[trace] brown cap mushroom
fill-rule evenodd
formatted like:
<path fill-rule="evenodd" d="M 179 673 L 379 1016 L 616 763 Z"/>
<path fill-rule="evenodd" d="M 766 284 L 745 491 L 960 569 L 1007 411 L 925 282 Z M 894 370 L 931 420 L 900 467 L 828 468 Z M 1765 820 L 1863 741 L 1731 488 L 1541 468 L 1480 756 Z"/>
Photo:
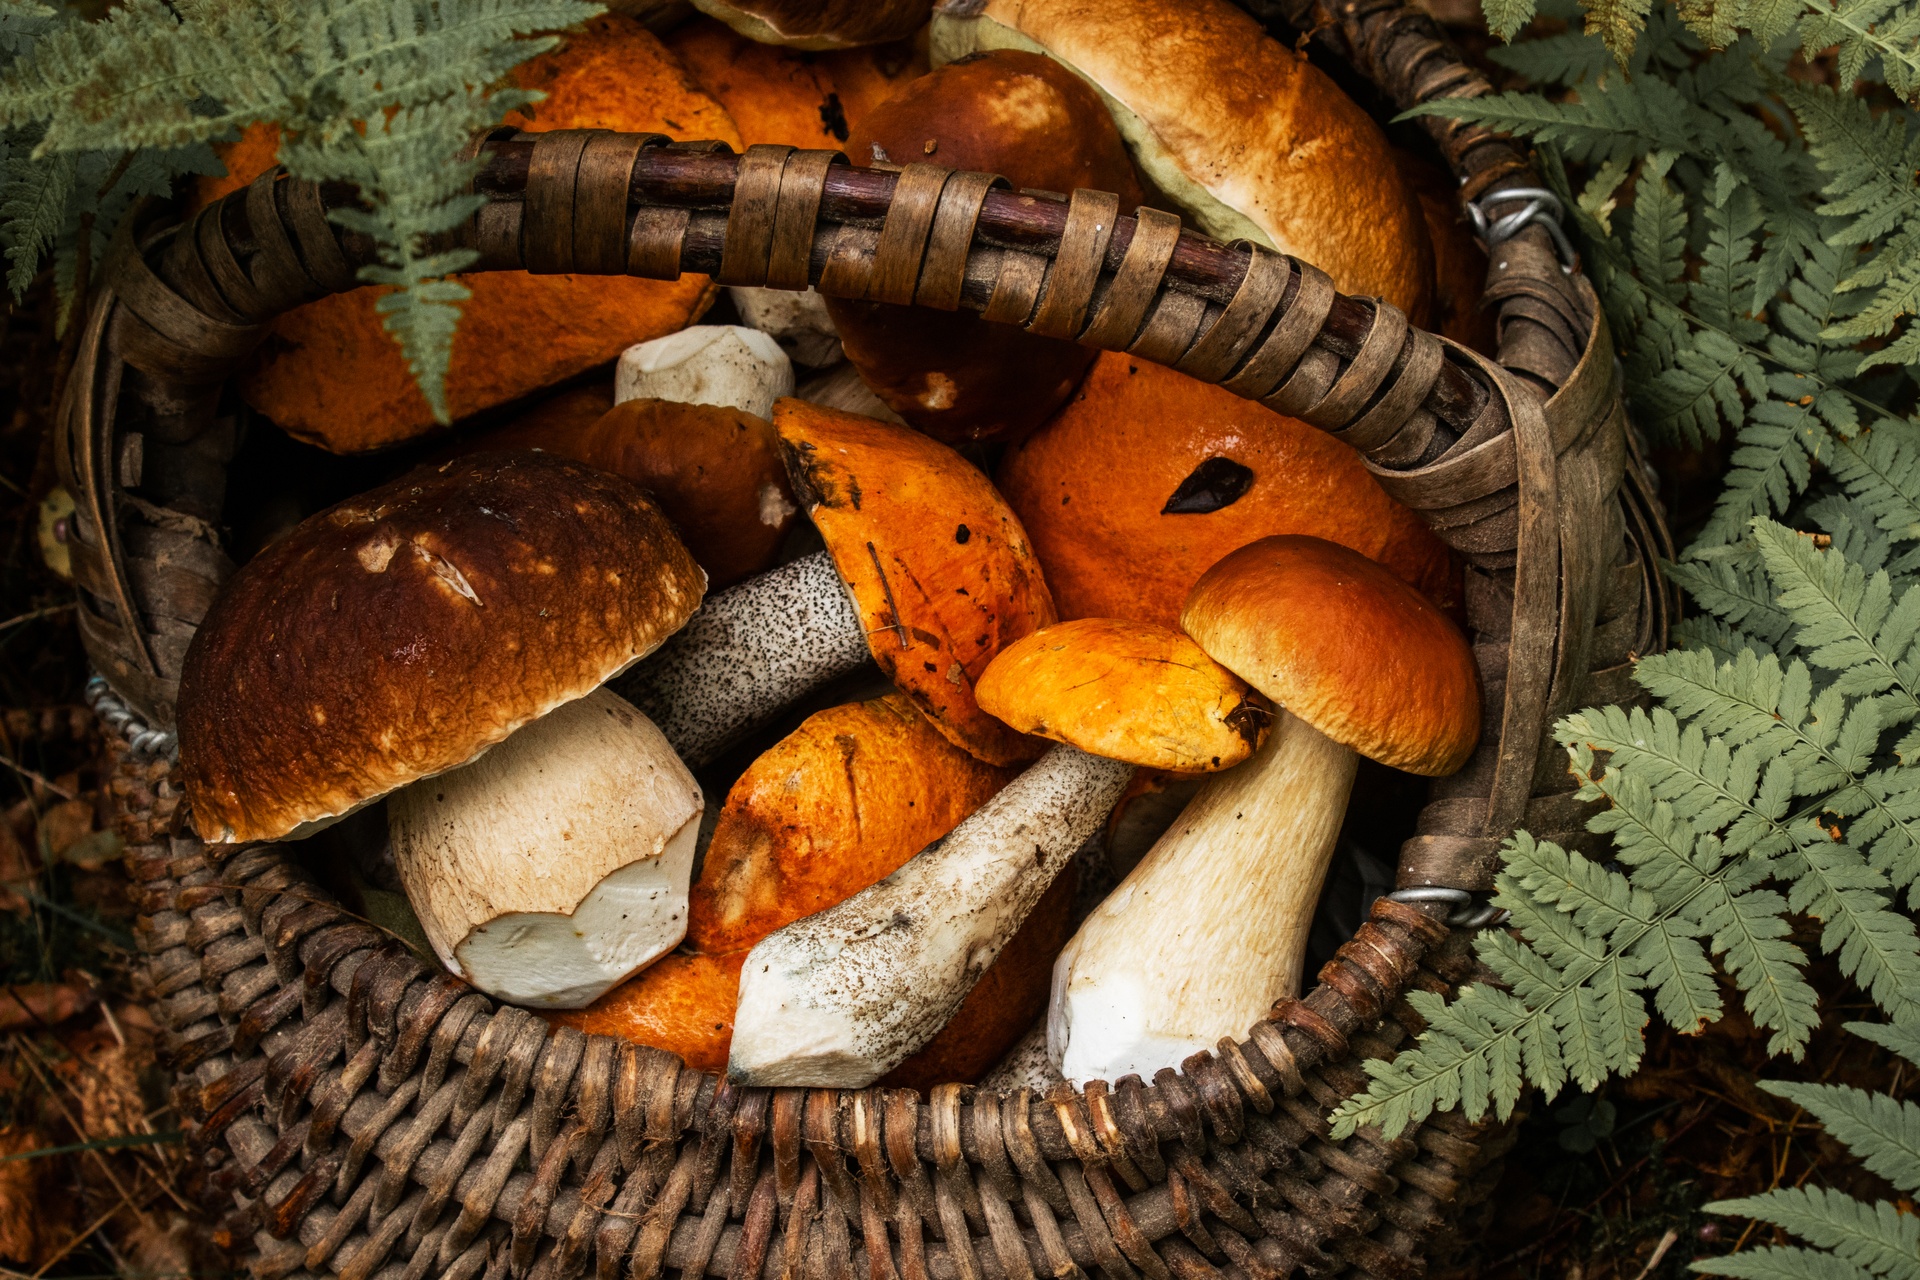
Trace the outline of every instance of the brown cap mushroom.
<path fill-rule="evenodd" d="M 1014 187 L 1067 194 L 1079 187 L 1114 192 L 1124 213 L 1139 205 L 1144 195 L 1120 136 L 1094 89 L 1050 58 L 1018 51 L 1000 51 L 946 66 L 905 86 L 854 129 L 846 147 L 855 164 L 929 162 L 956 169 L 1003 174 Z M 883 401 L 912 425 L 947 443 L 1015 440 L 1030 432 L 1071 395 L 1096 353 L 1067 340 L 1030 334 L 1012 325 L 985 321 L 974 313 L 830 298 L 827 304 L 848 357 Z"/>
<path fill-rule="evenodd" d="M 997 471 L 997 483 L 1027 530 L 1063 617 L 1121 617 L 1174 625 L 1188 592 L 1204 571 L 1232 550 L 1271 534 L 1309 534 L 1342 544 L 1377 561 L 1436 601 L 1451 608 L 1460 599 L 1457 568 L 1448 550 L 1418 516 L 1385 494 L 1356 453 L 1320 430 L 1170 369 L 1120 353 L 1104 353 L 1076 394 L 1040 431 L 1007 452 Z"/>
<path fill-rule="evenodd" d="M 1056 962 L 1049 1026 L 1050 1052 L 1068 1080 L 1111 1079 L 1135 1071 L 1146 1077 L 1251 1026 L 1278 999 L 1296 992 L 1307 931 L 1352 786 L 1357 752 L 1410 772 L 1436 776 L 1460 768 L 1476 743 L 1479 727 L 1478 681 L 1470 652 L 1459 630 L 1427 600 L 1364 556 L 1316 538 L 1270 537 L 1234 552 L 1200 578 L 1182 619 L 1198 645 L 1281 707 L 1270 739 L 1248 764 L 1211 779 L 1143 860 L 1087 919 Z"/>
<path fill-rule="evenodd" d="M 611 360 L 629 345 L 682 329 L 710 307 L 717 290 L 706 277 L 690 274 L 674 281 L 494 270 L 457 278 L 470 290 L 446 383 L 449 413 L 456 419 L 510 402 Z M 375 307 L 379 291 L 365 288 L 316 300 L 282 315 L 237 385 L 248 403 L 293 435 L 336 452 L 349 453 L 386 447 L 433 429 L 433 417 Z M 510 72 L 514 85 L 544 94 L 541 101 L 510 114 L 503 123 L 531 131 L 573 128 L 605 128 L 742 144 L 724 108 L 694 86 L 657 38 L 633 18 L 608 13 L 568 33 L 562 46 Z M 203 190 L 208 199 L 245 185 L 274 162 L 278 135 L 266 128 L 244 140 L 229 159 L 230 178 Z"/>
<path fill-rule="evenodd" d="M 933 0 L 738 0 L 694 0 L 695 7 L 753 40 L 805 50 L 829 50 L 899 40 L 912 34 L 927 23 Z"/>
<path fill-rule="evenodd" d="M 748 953 L 743 950 L 724 955 L 670 953 L 582 1009 L 544 1014 L 551 1026 L 570 1026 L 588 1034 L 603 1034 L 675 1053 L 696 1070 L 717 1072 L 724 1069 L 731 1040 L 740 971 Z"/>
<path fill-rule="evenodd" d="M 285 839 L 407 787 L 393 811 L 396 860 L 427 935 L 448 966 L 501 995 L 527 1003 L 584 1002 L 680 939 L 699 788 L 650 723 L 597 686 L 656 646 L 694 611 L 705 585 L 701 573 L 657 508 L 629 481 L 567 460 L 534 453 L 476 455 L 422 470 L 314 516 L 240 568 L 224 588 L 185 657 L 179 705 L 180 771 L 196 830 L 209 842 Z M 493 950 L 518 930 L 528 945 L 503 971 Z M 580 794 L 607 794 L 607 804 L 575 806 Z M 636 910 L 648 919 L 644 930 L 621 921 Z"/>
<path fill-rule="evenodd" d="M 1137 722 L 1088 735 L 1119 758 L 1095 755 L 1074 745 L 1056 746 L 959 825 L 879 882 L 833 907 L 785 926 L 756 945 L 744 969 L 728 1074 L 743 1084 L 861 1087 L 882 1076 L 933 1039 L 1083 843 L 1099 831 L 1137 763 L 1170 755 L 1189 760 L 1209 760 L 1221 735 L 1208 717 L 1221 703 L 1218 680 L 1163 682 L 1164 698 L 1128 695 L 1112 701 L 1115 714 L 1139 717 Z M 1041 674 L 1010 651 L 1000 657 L 1020 672 L 1001 684 L 1008 713 L 1024 723 L 1072 724 L 1087 705 L 1084 694 L 1062 679 L 1020 677 Z M 1141 650 L 1138 640 L 1081 627 L 1062 637 L 1067 649 L 1083 654 L 1087 671 L 1109 673 Z M 1068 659 L 1048 657 L 1046 676 L 1067 669 Z"/>
<path fill-rule="evenodd" d="M 1400 179 L 1380 126 L 1303 56 L 1268 36 L 1258 21 L 1226 0 L 987 0 L 944 8 L 933 20 L 932 45 L 935 64 L 989 49 L 1013 48 L 1048 54 L 1098 88 L 1145 179 L 1178 205 L 1199 228 L 1223 243 L 1244 238 L 1317 264 L 1345 293 L 1383 297 L 1424 324 L 1431 292 L 1431 262 L 1419 209 Z"/>
<path fill-rule="evenodd" d="M 1249 757 L 1263 739 L 1272 717 L 1267 701 L 1182 633 L 1154 624 L 1112 619 L 1080 619 L 1050 626 L 1006 647 L 981 678 L 976 690 L 981 708 L 1024 733 L 1050 738 L 1108 758 L 1126 758 L 1145 768 L 1193 772 L 1226 769 Z M 1163 707 L 1176 718 L 1172 725 L 1148 712 Z"/>
<path fill-rule="evenodd" d="M 620 691 L 658 722 L 681 756 L 697 766 L 810 690 L 873 660 L 949 740 L 992 764 L 1031 760 L 1040 747 L 977 709 L 971 683 L 1001 646 L 1055 620 L 1052 602 L 1018 522 L 984 476 L 949 449 L 908 428 L 784 398 L 776 403 L 774 420 L 795 492 L 827 547 L 713 596 L 682 633 L 620 683 Z"/>
<path fill-rule="evenodd" d="M 596 415 L 545 413 L 540 419 L 525 418 L 473 439 L 472 449 L 537 449 L 621 475 L 650 491 L 716 589 L 769 568 L 798 513 L 770 423 L 731 407 L 634 398 Z"/>

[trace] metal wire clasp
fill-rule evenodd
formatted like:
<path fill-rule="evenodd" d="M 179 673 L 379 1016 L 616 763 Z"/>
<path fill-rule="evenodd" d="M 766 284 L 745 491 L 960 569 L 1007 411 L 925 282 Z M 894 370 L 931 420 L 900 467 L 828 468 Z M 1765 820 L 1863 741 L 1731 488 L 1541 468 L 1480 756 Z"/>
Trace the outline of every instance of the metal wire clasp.
<path fill-rule="evenodd" d="M 1561 224 L 1566 209 L 1558 195 L 1548 189 L 1535 187 L 1512 187 L 1489 193 L 1478 200 L 1465 203 L 1476 232 L 1490 251 L 1499 244 L 1512 238 L 1529 225 L 1541 225 L 1553 240 L 1564 273 L 1572 274 L 1578 259 L 1577 253 Z M 1494 205 L 1526 201 L 1520 210 L 1494 218 L 1489 211 Z"/>
<path fill-rule="evenodd" d="M 84 700 L 109 729 L 125 738 L 133 755 L 139 759 L 177 758 L 178 750 L 177 734 L 173 731 L 154 728 L 138 717 L 112 689 L 104 678 L 96 674 L 89 679 L 84 690 Z"/>
<path fill-rule="evenodd" d="M 1475 929 L 1494 926 L 1504 922 L 1508 916 L 1508 912 L 1489 903 L 1477 903 L 1471 893 L 1463 890 L 1438 886 L 1425 886 L 1397 890 L 1385 895 L 1390 900 L 1405 904 L 1440 903 L 1449 904 L 1454 908 L 1444 922 L 1452 928 Z"/>

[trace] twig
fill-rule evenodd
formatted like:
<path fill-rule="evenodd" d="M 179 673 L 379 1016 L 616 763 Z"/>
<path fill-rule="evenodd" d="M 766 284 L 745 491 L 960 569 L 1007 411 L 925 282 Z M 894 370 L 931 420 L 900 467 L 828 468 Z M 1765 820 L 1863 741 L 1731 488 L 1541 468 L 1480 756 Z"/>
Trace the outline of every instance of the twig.
<path fill-rule="evenodd" d="M 0 622 L 0 631 L 4 631 L 18 625 L 70 611 L 77 607 L 75 602 L 68 602 L 31 611 Z"/>
<path fill-rule="evenodd" d="M 1663 1234 L 1646 1264 L 1634 1280 L 1646 1280 L 1661 1262 L 1679 1237 L 1676 1230 L 1669 1228 Z"/>
<path fill-rule="evenodd" d="M 66 800 L 72 800 L 78 798 L 76 794 L 54 783 L 35 771 L 19 763 L 7 755 L 0 754 L 0 763 L 37 785 Z"/>
<path fill-rule="evenodd" d="M 874 543 L 870 540 L 865 543 L 871 559 L 880 580 L 882 589 L 895 622 L 893 628 L 879 628 L 880 630 L 895 629 L 900 642 L 900 646 L 903 651 L 910 650 L 912 646 L 910 636 L 902 618 L 889 581 Z"/>

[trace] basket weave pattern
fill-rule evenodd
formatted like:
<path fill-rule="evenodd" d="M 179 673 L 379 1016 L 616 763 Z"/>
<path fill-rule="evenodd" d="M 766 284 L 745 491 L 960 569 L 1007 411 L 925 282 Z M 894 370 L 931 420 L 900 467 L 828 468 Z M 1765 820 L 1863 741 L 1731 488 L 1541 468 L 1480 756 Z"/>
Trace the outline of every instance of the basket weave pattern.
<path fill-rule="evenodd" d="M 1306 993 L 1236 1040 L 1154 1078 L 1003 1097 L 947 1085 L 933 1092 L 737 1089 L 662 1052 L 560 1029 L 473 992 L 342 910 L 276 845 L 209 849 L 185 833 L 167 760 L 121 747 L 112 784 L 142 902 L 138 933 L 181 1111 L 204 1158 L 206 1196 L 261 1276 L 596 1275 L 896 1280 L 1065 1280 L 1096 1268 L 1110 1280 L 1270 1280 L 1298 1269 L 1407 1279 L 1485 1187 L 1505 1137 L 1443 1113 L 1391 1141 L 1370 1130 L 1333 1144 L 1325 1116 L 1366 1082 L 1360 1059 L 1390 1055 L 1422 1027 L 1404 993 L 1451 990 L 1476 972 L 1464 937 L 1440 923 L 1445 911 L 1383 900 Z M 1501 309 L 1498 363 L 1424 333 L 1383 301 L 1342 297 L 1313 266 L 1257 247 L 1218 245 L 1149 210 L 1120 217 L 1115 196 L 1081 190 L 1064 202 L 1011 192 L 998 179 L 917 164 L 896 173 L 849 169 L 838 154 L 756 146 L 744 154 L 652 137 L 581 130 L 481 140 L 483 208 L 462 236 L 489 269 L 715 278 L 949 308 L 1164 362 L 1326 429 L 1356 448 L 1388 492 L 1421 514 L 1467 563 L 1467 607 L 1490 731 L 1467 769 L 1439 784 L 1400 860 L 1402 887 L 1489 888 L 1500 841 L 1518 824 L 1577 848 L 1590 844 L 1548 727 L 1578 704 L 1631 698 L 1629 658 L 1663 644 L 1669 603 L 1648 570 L 1666 537 L 1630 449 L 1607 337 L 1589 290 L 1534 228 L 1496 246 L 1488 298 Z M 371 249 L 325 221 L 325 210 L 353 198 L 271 173 L 184 223 L 129 226 L 89 315 L 62 420 L 61 467 L 78 503 L 74 552 L 88 652 L 122 697 L 153 724 L 169 723 L 181 656 L 229 566 L 214 528 L 234 437 L 221 386 L 284 309 L 352 286 Z M 1487 90 L 1424 18 L 1390 2 L 1344 8 L 1321 32 L 1399 104 Z M 1430 129 L 1472 200 L 1532 181 L 1511 144 L 1484 132 L 1437 120 Z"/>

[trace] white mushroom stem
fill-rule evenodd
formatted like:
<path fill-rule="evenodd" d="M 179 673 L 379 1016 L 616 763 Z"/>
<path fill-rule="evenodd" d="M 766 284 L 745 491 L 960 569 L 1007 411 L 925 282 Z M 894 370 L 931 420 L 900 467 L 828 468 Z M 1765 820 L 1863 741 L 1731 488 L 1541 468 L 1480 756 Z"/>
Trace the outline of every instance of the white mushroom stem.
<path fill-rule="evenodd" d="M 788 925 L 754 946 L 743 969 L 728 1070 L 736 1084 L 866 1087 L 927 1043 L 943 1027 L 1081 844 L 1101 825 L 1131 775 L 1132 766 L 1058 745 L 956 828 L 883 880 L 827 910 Z"/>
<path fill-rule="evenodd" d="M 688 884 L 702 805 L 701 789 L 653 724 L 613 694 L 602 689 L 557 708 L 466 765 L 411 785 L 389 799 L 389 818 L 397 872 L 432 947 L 449 969 L 499 999 L 539 1008 L 581 1008 L 680 942 L 686 932 Z"/>
<path fill-rule="evenodd" d="M 822 295 L 811 288 L 799 291 L 758 287 L 733 286 L 727 291 L 745 324 L 772 337 L 796 363 L 812 368 L 824 368 L 838 363 L 843 357 L 841 342 Z"/>
<path fill-rule="evenodd" d="M 683 629 L 614 683 L 617 690 L 653 719 L 681 758 L 696 768 L 815 688 L 855 670 L 871 658 L 866 633 L 829 555 L 823 550 L 710 596 Z"/>
<path fill-rule="evenodd" d="M 770 418 L 774 401 L 794 391 L 793 363 L 770 335 L 743 326 L 694 326 L 629 348 L 621 354 L 616 369 L 614 402 L 648 398 L 678 402 L 729 406 L 763 419 Z"/>
<path fill-rule="evenodd" d="M 1296 717 L 1280 711 L 1266 744 L 1250 761 L 1209 779 L 1176 822 L 1106 900 L 1090 914 L 1056 960 L 1049 1013 L 1049 1052 L 1065 1077 L 1076 1084 L 1137 1073 L 1145 1079 L 1226 1037 L 1242 1035 L 1280 999 L 1297 993 L 1309 929 L 1356 774 L 1356 754 Z"/>

